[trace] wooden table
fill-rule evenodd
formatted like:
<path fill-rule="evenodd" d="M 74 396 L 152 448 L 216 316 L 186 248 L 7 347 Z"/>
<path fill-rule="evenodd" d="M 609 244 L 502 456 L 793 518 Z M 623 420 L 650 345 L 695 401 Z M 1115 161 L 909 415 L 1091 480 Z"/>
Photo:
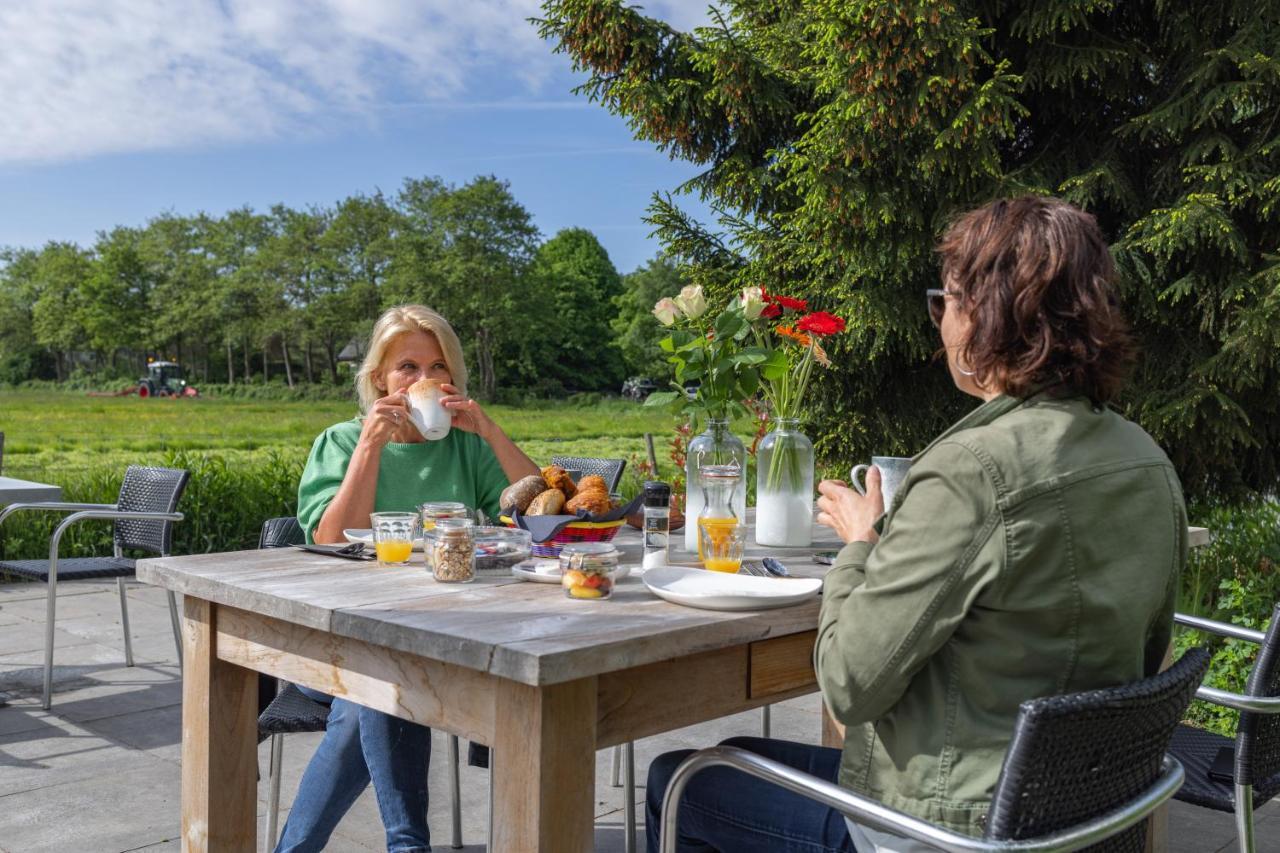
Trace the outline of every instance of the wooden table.
<path fill-rule="evenodd" d="M 733 613 L 689 609 L 657 600 L 635 576 L 619 582 L 610 602 L 567 600 L 558 586 L 526 583 L 509 577 L 485 577 L 466 585 L 436 584 L 421 566 L 387 568 L 287 549 L 145 559 L 138 563 L 138 579 L 184 594 L 184 660 L 182 770 L 182 846 L 187 851 L 254 851 L 256 827 L 256 670 L 494 746 L 497 771 L 493 778 L 495 848 L 500 851 L 586 852 L 593 848 L 594 751 L 816 691 L 811 659 L 820 600 L 773 611 Z M 839 545 L 828 529 L 815 527 L 815 548 L 771 551 L 797 576 L 819 577 L 827 570 L 810 562 L 811 551 Z M 615 541 L 633 562 L 639 554 L 639 535 L 625 527 Z M 822 740 L 838 747 L 842 738 L 827 717 Z M 749 558 L 771 552 L 751 547 Z"/>
<path fill-rule="evenodd" d="M 17 503 L 28 502 L 59 501 L 62 495 L 62 490 L 59 486 L 0 476 L 0 506 Z"/>
<path fill-rule="evenodd" d="M 558 587 L 497 576 L 462 585 L 436 584 L 421 566 L 386 568 L 288 549 L 139 560 L 138 579 L 184 594 L 182 843 L 185 851 L 253 851 L 256 827 L 256 670 L 494 746 L 495 849 L 568 853 L 593 849 L 594 751 L 817 690 L 811 659 L 820 600 L 773 611 L 733 613 L 697 610 L 668 604 L 649 593 L 638 578 L 623 579 L 608 602 L 569 600 Z M 811 549 L 750 550 L 748 557 L 774 553 L 798 576 L 821 576 L 827 569 L 810 562 Z M 633 561 L 639 556 L 639 535 L 625 527 L 615 541 Z M 815 550 L 838 547 L 830 530 L 816 527 Z"/>

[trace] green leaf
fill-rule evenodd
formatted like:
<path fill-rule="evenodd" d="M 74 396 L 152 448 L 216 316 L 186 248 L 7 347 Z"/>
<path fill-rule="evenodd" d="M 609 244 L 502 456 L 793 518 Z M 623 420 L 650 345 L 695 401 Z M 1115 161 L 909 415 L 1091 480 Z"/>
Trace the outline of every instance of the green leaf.
<path fill-rule="evenodd" d="M 683 395 L 676 392 L 652 392 L 645 400 L 643 405 L 647 407 L 655 407 L 669 405 L 678 401 Z"/>

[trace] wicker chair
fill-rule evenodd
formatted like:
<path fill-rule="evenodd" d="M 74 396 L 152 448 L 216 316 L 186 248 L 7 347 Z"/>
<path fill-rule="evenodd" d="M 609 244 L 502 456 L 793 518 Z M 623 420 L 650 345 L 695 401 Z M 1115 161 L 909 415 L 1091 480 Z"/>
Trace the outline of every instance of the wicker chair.
<path fill-rule="evenodd" d="M 678 804 L 690 777 L 712 764 L 729 766 L 830 806 L 863 825 L 915 839 L 945 852 L 966 853 L 981 851 L 1063 851 L 1087 848 L 1094 853 L 1142 853 L 1147 827 L 1141 819 L 1174 794 L 1184 778 L 1181 765 L 1164 752 L 1208 665 L 1209 655 L 1204 649 L 1191 649 L 1169 671 L 1120 687 L 1035 699 L 1022 704 L 981 839 L 959 834 L 887 807 L 874 800 L 734 746 L 697 751 L 676 769 L 663 800 L 661 851 L 675 853 Z"/>
<path fill-rule="evenodd" d="M 187 484 L 189 475 L 185 470 L 154 467 L 128 466 L 115 504 L 95 504 L 56 502 L 15 503 L 0 511 L 0 524 L 12 513 L 24 510 L 72 513 L 59 523 L 51 536 L 48 559 L 0 561 L 1 570 L 47 584 L 47 603 L 42 707 L 47 711 L 51 706 L 54 636 L 57 584 L 73 580 L 116 577 L 119 590 L 126 665 L 133 666 L 125 578 L 135 576 L 135 559 L 124 556 L 127 549 L 163 556 L 170 552 L 172 523 L 184 518 L 175 508 Z M 112 557 L 59 558 L 59 544 L 65 532 L 72 524 L 89 519 L 113 520 L 114 553 Z M 182 651 L 181 634 L 174 592 L 168 593 L 171 620 L 180 666 Z"/>
<path fill-rule="evenodd" d="M 1235 738 L 1186 726 L 1178 726 L 1169 752 L 1186 767 L 1187 781 L 1175 796 L 1182 801 L 1215 810 L 1234 813 L 1237 829 L 1238 849 L 1244 853 L 1255 851 L 1253 811 L 1280 792 L 1280 604 L 1273 611 L 1268 632 L 1264 633 L 1210 620 L 1177 614 L 1174 621 L 1197 629 L 1257 644 L 1260 649 L 1243 695 L 1206 687 L 1197 691 L 1197 698 L 1241 711 Z M 1209 769 L 1220 750 L 1225 748 L 1234 752 L 1233 782 L 1220 781 L 1209 776 Z"/>
<path fill-rule="evenodd" d="M 567 469 L 580 471 L 582 475 L 597 475 L 603 478 L 610 493 L 615 493 L 626 465 L 626 460 L 592 457 L 551 456 L 551 464 Z"/>
<path fill-rule="evenodd" d="M 259 693 L 268 690 L 274 697 L 259 714 L 258 725 L 259 742 L 271 737 L 271 745 L 268 779 L 269 793 L 265 847 L 267 851 L 273 850 L 277 842 L 281 775 L 284 735 L 289 733 L 320 732 L 326 729 L 331 706 L 312 700 L 290 682 L 277 681 L 260 676 Z M 305 535 L 295 517 L 270 518 L 262 525 L 259 548 L 287 547 L 305 542 Z M 461 831 L 459 745 L 458 736 L 450 734 L 448 738 L 449 749 L 452 832 L 451 845 L 454 849 L 462 848 Z"/>

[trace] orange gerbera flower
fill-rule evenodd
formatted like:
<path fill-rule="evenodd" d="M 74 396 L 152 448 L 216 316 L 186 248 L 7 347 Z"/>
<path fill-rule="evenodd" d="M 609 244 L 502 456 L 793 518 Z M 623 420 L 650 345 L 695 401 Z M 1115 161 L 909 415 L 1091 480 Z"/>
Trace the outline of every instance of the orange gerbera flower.
<path fill-rule="evenodd" d="M 775 328 L 776 333 L 783 337 L 785 337 L 795 341 L 804 347 L 808 347 L 812 341 L 811 337 L 801 332 L 797 331 L 788 325 L 780 325 Z"/>

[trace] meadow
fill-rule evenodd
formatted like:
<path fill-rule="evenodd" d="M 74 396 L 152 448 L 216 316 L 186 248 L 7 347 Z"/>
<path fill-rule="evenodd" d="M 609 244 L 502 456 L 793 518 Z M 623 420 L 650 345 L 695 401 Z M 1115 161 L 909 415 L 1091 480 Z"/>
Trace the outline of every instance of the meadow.
<path fill-rule="evenodd" d="M 356 415 L 354 402 L 221 399 L 156 399 L 93 397 L 77 392 L 0 391 L 0 431 L 5 434 L 3 473 L 8 476 L 59 484 L 67 501 L 114 502 L 124 468 L 131 463 L 187 468 L 193 474 L 181 506 L 188 519 L 175 527 L 174 551 L 192 553 L 254 546 L 262 518 L 294 513 L 297 482 L 313 439 L 326 427 Z M 675 424 L 671 414 L 618 400 L 583 402 L 554 401 L 518 406 L 487 405 L 486 410 L 534 460 L 546 465 L 553 454 L 619 457 L 632 461 L 622 489 L 630 494 L 640 487 L 635 463 L 645 458 L 644 433 L 654 433 L 661 470 L 672 471 L 665 450 Z M 0 550 L 10 559 L 37 557 L 45 552 L 53 519 L 27 515 L 20 525 L 9 521 L 0 532 Z M 73 528 L 64 542 L 64 555 L 88 554 L 110 545 L 108 524 L 83 524 Z"/>

